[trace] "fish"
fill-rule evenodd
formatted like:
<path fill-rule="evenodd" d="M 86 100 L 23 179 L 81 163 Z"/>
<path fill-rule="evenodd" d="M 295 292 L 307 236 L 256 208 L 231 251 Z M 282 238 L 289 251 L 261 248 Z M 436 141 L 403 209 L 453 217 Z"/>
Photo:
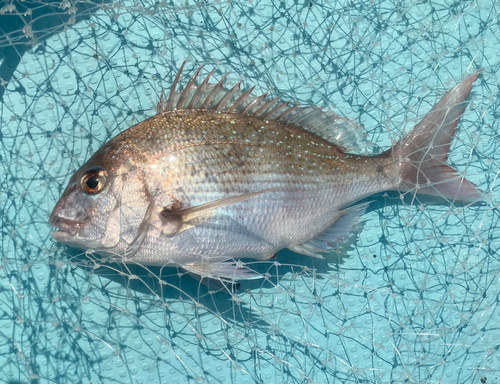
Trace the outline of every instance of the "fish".
<path fill-rule="evenodd" d="M 459 121 L 467 106 L 468 96 L 481 71 L 473 73 L 447 92 L 417 125 L 390 148 L 380 154 L 366 154 L 363 148 L 363 135 L 355 121 L 315 106 L 302 106 L 267 98 L 267 93 L 257 97 L 250 96 L 255 87 L 242 91 L 240 81 L 230 89 L 224 86 L 226 76 L 214 84 L 209 82 L 215 68 L 197 85 L 197 78 L 203 66 L 199 67 L 182 91 L 176 91 L 185 63 L 182 63 L 166 99 L 163 90 L 157 106 L 157 114 L 123 131 L 107 142 L 73 175 L 50 216 L 49 223 L 57 229 L 51 236 L 58 242 L 99 255 L 106 261 L 145 265 L 178 267 L 198 277 L 226 281 L 261 278 L 260 274 L 248 267 L 247 258 L 259 261 L 272 259 L 282 248 L 317 258 L 324 258 L 353 235 L 370 202 L 359 202 L 371 195 L 388 191 L 436 196 L 453 201 L 475 202 L 484 200 L 485 193 L 446 163 L 449 149 Z"/>

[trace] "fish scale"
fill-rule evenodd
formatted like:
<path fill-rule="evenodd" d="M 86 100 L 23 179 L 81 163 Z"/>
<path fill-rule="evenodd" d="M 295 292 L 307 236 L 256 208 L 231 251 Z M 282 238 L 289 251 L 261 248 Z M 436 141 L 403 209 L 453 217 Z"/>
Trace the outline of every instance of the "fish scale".
<path fill-rule="evenodd" d="M 110 260 L 144 265 L 177 266 L 200 276 L 223 279 L 255 278 L 260 276 L 236 261 L 241 258 L 268 259 L 284 247 L 314 257 L 324 257 L 352 234 L 369 203 L 358 203 L 362 199 L 375 193 L 389 190 L 436 195 L 453 200 L 475 201 L 483 199 L 482 192 L 446 164 L 447 152 L 457 124 L 467 104 L 466 99 L 479 73 L 472 75 L 450 90 L 417 126 L 386 152 L 371 156 L 362 154 L 361 138 L 356 124 L 331 112 L 324 112 L 315 106 L 302 108 L 259 97 L 255 98 L 235 87 L 229 90 L 223 87 L 222 81 L 215 85 L 209 83 L 210 74 L 198 87 L 194 84 L 201 67 L 182 92 L 175 91 L 182 67 L 165 102 L 162 97 L 158 105 L 158 114 L 122 132 L 103 146 L 72 177 L 67 188 L 52 213 L 50 223 L 60 230 L 53 233 L 55 239 L 77 248 L 92 249 Z"/>
<path fill-rule="evenodd" d="M 231 185 L 240 181 L 244 183 L 253 174 L 261 176 L 268 173 L 275 181 L 282 176 L 292 184 L 297 182 L 294 177 L 302 179 L 311 175 L 307 181 L 311 184 L 334 180 L 338 183 L 343 174 L 364 173 L 359 168 L 359 156 L 345 155 L 334 146 L 318 137 L 294 127 L 288 127 L 276 122 L 259 122 L 258 129 L 253 125 L 245 125 L 245 130 L 233 134 L 231 122 L 237 120 L 240 127 L 240 119 L 245 121 L 249 118 L 233 114 L 226 116 L 208 111 L 188 112 L 193 116 L 185 123 L 196 125 L 201 120 L 210 122 L 209 118 L 216 119 L 218 126 L 207 125 L 203 141 L 201 143 L 196 131 L 180 132 L 178 128 L 166 137 L 163 149 L 158 153 L 153 153 L 147 162 L 158 162 L 161 167 L 161 159 L 184 153 L 179 159 L 181 166 L 196 164 L 203 161 L 215 161 L 207 164 L 211 169 L 210 175 L 212 176 L 227 172 Z M 169 126 L 152 120 L 153 130 L 170 130 Z M 178 111 L 168 116 L 176 120 L 176 114 L 186 116 L 186 111 Z M 243 162 L 235 162 L 243 153 L 245 158 Z M 274 136 L 278 136 L 279 141 L 272 144 Z M 209 180 L 203 178 L 199 181 L 204 184 Z M 272 126 L 261 129 L 263 123 Z M 371 161 L 366 166 L 375 169 Z M 179 179 L 180 186 L 187 181 Z M 120 140 L 127 140 L 127 136 L 121 136 Z M 223 179 L 219 178 L 218 182 L 225 184 Z M 177 172 L 182 172 L 181 167 L 177 167 Z M 179 174 L 179 178 L 184 178 L 185 174 Z M 235 166 L 238 172 L 231 172 Z M 193 135 L 197 140 L 189 140 Z M 210 112 L 215 116 L 207 116 Z M 202 152 L 199 147 L 205 147 Z"/>

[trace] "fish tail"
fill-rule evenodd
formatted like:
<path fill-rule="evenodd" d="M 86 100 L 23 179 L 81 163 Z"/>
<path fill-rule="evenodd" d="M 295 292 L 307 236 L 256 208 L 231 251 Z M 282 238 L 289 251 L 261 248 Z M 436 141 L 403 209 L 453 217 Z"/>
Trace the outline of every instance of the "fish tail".
<path fill-rule="evenodd" d="M 484 194 L 476 185 L 469 181 L 455 169 L 446 164 L 448 153 L 458 122 L 467 106 L 467 98 L 475 81 L 481 73 L 477 72 L 462 81 L 446 94 L 422 120 L 419 124 L 390 149 L 386 153 L 398 164 L 399 184 L 399 190 L 443 197 L 450 200 L 473 201 L 484 200 Z"/>

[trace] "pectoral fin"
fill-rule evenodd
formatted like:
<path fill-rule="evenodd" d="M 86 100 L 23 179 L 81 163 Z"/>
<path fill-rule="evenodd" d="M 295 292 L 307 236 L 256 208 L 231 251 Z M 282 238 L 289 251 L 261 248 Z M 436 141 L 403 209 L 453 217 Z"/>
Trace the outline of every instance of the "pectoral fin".
<path fill-rule="evenodd" d="M 166 225 L 163 232 L 169 236 L 174 236 L 187 229 L 196 225 L 200 224 L 209 213 L 214 210 L 226 206 L 236 204 L 255 196 L 274 191 L 280 188 L 274 188 L 256 192 L 248 193 L 221 199 L 215 201 L 192 207 L 175 211 L 165 208 L 160 214 L 165 221 Z"/>

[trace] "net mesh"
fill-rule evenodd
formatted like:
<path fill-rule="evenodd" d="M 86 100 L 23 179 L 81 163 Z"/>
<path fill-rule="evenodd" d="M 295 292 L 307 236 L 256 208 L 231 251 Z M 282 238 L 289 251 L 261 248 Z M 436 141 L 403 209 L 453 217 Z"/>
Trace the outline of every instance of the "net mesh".
<path fill-rule="evenodd" d="M 0 218 L 1 222 L 0 351 L 0 382 L 232 383 L 500 383 L 499 301 L 500 229 L 500 157 L 499 110 L 500 37 L 498 1 L 351 2 L 347 1 L 235 1 L 161 2 L 3 1 L 0 5 Z M 354 243 L 328 263 L 282 250 L 275 261 L 249 265 L 266 276 L 261 280 L 245 281 L 233 290 L 206 287 L 178 269 L 102 263 L 96 254 L 69 249 L 51 240 L 48 216 L 71 176 L 107 139 L 154 114 L 162 87 L 168 90 L 183 59 L 189 61 L 180 83 L 185 84 L 199 64 L 205 64 L 206 73 L 215 66 L 217 79 L 229 71 L 228 85 L 242 79 L 245 90 L 252 86 L 303 104 L 327 107 L 362 124 L 374 154 L 386 149 L 425 115 L 446 91 L 474 69 L 483 69 L 450 150 L 449 162 L 489 195 L 488 203 L 470 205 L 393 192 L 375 196 Z"/>

